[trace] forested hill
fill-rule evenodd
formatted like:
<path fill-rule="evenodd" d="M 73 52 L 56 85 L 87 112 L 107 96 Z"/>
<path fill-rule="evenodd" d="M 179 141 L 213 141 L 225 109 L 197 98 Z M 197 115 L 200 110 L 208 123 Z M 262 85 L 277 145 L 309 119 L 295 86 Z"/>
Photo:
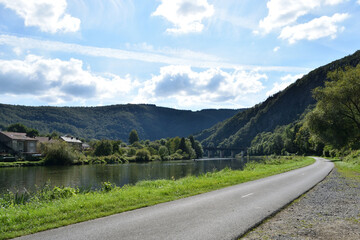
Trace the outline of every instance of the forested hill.
<path fill-rule="evenodd" d="M 239 110 L 234 110 L 222 109 L 218 110 L 212 109 L 197 111 L 178 110 L 150 105 L 138 104 L 116 105 L 100 107 L 35 107 L 8 105 L 0 104 L 0 129 L 5 127 L 13 123 L 21 123 L 29 127 L 37 129 L 42 133 L 50 133 L 54 131 L 63 134 L 71 134 L 77 137 L 89 139 L 120 139 L 124 141 L 128 141 L 129 132 L 133 129 L 137 130 L 140 138 L 152 140 L 169 137 L 182 136 L 186 137 L 194 133 L 198 132 L 235 115 Z"/>
<path fill-rule="evenodd" d="M 328 72 L 346 66 L 356 66 L 360 61 L 360 50 L 353 54 L 316 69 L 312 71 L 282 91 L 270 97 L 265 101 L 251 108 L 237 114 L 231 118 L 203 131 L 195 137 L 202 142 L 203 146 L 244 147 L 248 147 L 255 136 L 259 133 L 272 131 L 278 126 L 289 124 L 298 119 L 310 105 L 315 104 L 315 100 L 312 96 L 312 90 L 319 86 L 323 86 Z"/>

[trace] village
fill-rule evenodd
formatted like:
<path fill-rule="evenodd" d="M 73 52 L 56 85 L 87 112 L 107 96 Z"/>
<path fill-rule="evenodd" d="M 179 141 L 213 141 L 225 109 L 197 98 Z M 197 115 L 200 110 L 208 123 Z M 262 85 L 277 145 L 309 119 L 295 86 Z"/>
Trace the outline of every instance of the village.
<path fill-rule="evenodd" d="M 89 144 L 83 142 L 77 138 L 73 137 L 69 135 L 61 136 L 56 140 L 49 137 L 42 137 L 38 136 L 32 137 L 28 136 L 27 133 L 15 132 L 0 131 L 0 159 L 5 160 L 7 159 L 12 160 L 16 159 L 17 157 L 21 157 L 25 159 L 35 159 L 41 156 L 42 153 L 40 147 L 40 143 L 54 143 L 54 141 L 62 141 L 70 145 L 75 149 L 83 151 L 90 148 Z"/>

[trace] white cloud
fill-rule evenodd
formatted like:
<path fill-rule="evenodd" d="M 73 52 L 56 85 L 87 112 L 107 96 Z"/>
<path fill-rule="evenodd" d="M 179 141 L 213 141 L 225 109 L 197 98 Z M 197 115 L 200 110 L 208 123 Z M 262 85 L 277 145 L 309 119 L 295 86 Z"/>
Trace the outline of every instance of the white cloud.
<path fill-rule="evenodd" d="M 200 72 L 195 72 L 188 66 L 168 66 L 160 68 L 160 74 L 145 82 L 144 86 L 139 91 L 137 102 L 155 102 L 163 100 L 176 100 L 180 105 L 192 106 L 197 105 L 221 102 L 224 104 L 229 103 L 235 103 L 245 96 L 260 92 L 264 87 L 261 81 L 267 79 L 267 75 L 256 72 L 249 72 L 238 70 L 228 73 L 221 70 L 213 68 Z"/>
<path fill-rule="evenodd" d="M 259 24 L 260 28 L 264 29 L 265 33 L 269 33 L 274 29 L 282 27 L 290 24 L 295 22 L 300 16 L 307 14 L 310 10 L 320 6 L 320 1 L 314 0 L 298 1 L 300 0 L 271 0 L 266 4 L 269 11 L 268 16 L 261 20 Z"/>
<path fill-rule="evenodd" d="M 108 74 L 104 77 L 93 73 L 89 70 L 84 70 L 82 61 L 75 59 L 71 59 L 68 61 L 63 61 L 59 59 L 48 59 L 33 55 L 29 55 L 23 60 L 0 60 L 0 82 L 1 86 L 0 93 L 1 95 L 5 94 L 23 96 L 34 96 L 34 98 L 40 99 L 48 103 L 59 104 L 72 101 L 80 101 L 88 99 L 95 99 L 99 100 L 111 98 L 122 93 L 128 93 L 133 87 L 134 82 L 128 75 L 123 79 L 118 76 Z"/>
<path fill-rule="evenodd" d="M 284 27 L 294 23 L 298 20 L 299 17 L 309 14 L 313 10 L 320 7 L 325 6 L 336 5 L 347 0 L 300 0 L 302 1 L 296 0 L 268 0 L 267 7 L 269 11 L 267 16 L 262 20 L 260 21 L 259 26 L 267 33 L 268 33 L 275 29 Z"/>
<path fill-rule="evenodd" d="M 80 19 L 73 17 L 70 15 L 65 13 L 67 6 L 66 0 L 0 0 L 0 3 L 5 5 L 5 7 L 15 11 L 17 15 L 24 19 L 25 26 L 30 26 L 39 27 L 41 31 L 46 32 L 54 33 L 59 32 L 75 32 L 79 30 L 80 26 Z"/>
<path fill-rule="evenodd" d="M 327 37 L 336 38 L 337 33 L 343 30 L 343 27 L 339 27 L 337 24 L 343 21 L 350 16 L 347 14 L 335 14 L 331 17 L 325 16 L 311 20 L 311 21 L 303 24 L 299 24 L 294 26 L 288 26 L 283 29 L 280 34 L 279 38 L 286 40 L 291 44 L 295 43 L 297 41 L 305 39 L 310 40 L 315 40 L 321 38 Z"/>
<path fill-rule="evenodd" d="M 322 16 L 316 18 L 312 17 L 318 13 L 320 9 L 324 12 L 328 7 L 340 4 L 348 0 L 300 0 L 302 1 L 294 0 L 269 0 L 267 4 L 268 11 L 268 15 L 258 23 L 262 33 L 266 34 L 280 29 L 281 31 L 279 38 L 288 40 L 290 44 L 304 39 L 310 40 L 314 40 L 325 37 L 335 38 L 338 32 L 344 29 L 344 28 L 336 24 L 350 16 L 346 13 L 341 14 L 336 12 L 332 17 Z M 312 19 L 305 22 L 301 22 L 301 17 L 305 17 L 305 19 Z M 260 31 L 254 29 L 254 33 Z"/>
<path fill-rule="evenodd" d="M 278 46 L 274 48 L 273 51 L 276 52 L 280 50 L 280 47 Z"/>
<path fill-rule="evenodd" d="M 184 34 L 194 32 L 201 32 L 205 26 L 202 23 L 203 19 L 211 17 L 214 13 L 214 7 L 207 2 L 207 0 L 161 0 L 161 3 L 156 10 L 152 14 L 152 16 L 161 16 L 163 17 L 174 25 L 174 28 L 168 28 L 166 31 L 170 33 L 180 34 Z"/>
<path fill-rule="evenodd" d="M 289 74 L 282 77 L 280 82 L 276 82 L 273 84 L 273 88 L 266 93 L 266 96 L 270 96 L 275 94 L 278 92 L 283 90 L 291 84 L 302 77 L 303 77 L 303 74 L 293 75 L 292 75 Z"/>
<path fill-rule="evenodd" d="M 196 52 L 195 54 L 188 54 L 192 51 L 182 50 L 173 51 L 175 54 L 169 54 L 166 50 L 162 51 L 153 50 L 155 52 L 141 51 L 128 51 L 119 49 L 94 47 L 90 46 L 85 46 L 77 44 L 72 44 L 60 42 L 39 40 L 30 38 L 22 38 L 14 36 L 4 35 L 0 35 L 0 45 L 7 45 L 11 47 L 16 47 L 24 50 L 35 49 L 44 50 L 50 52 L 64 52 L 89 56 L 110 58 L 124 60 L 134 60 L 153 63 L 160 63 L 170 65 L 191 65 L 192 67 L 205 68 L 239 69 L 248 70 L 294 72 L 302 72 L 309 71 L 312 69 L 301 67 L 273 66 L 265 66 L 243 65 L 217 60 L 214 56 L 207 58 L 210 55 Z"/>

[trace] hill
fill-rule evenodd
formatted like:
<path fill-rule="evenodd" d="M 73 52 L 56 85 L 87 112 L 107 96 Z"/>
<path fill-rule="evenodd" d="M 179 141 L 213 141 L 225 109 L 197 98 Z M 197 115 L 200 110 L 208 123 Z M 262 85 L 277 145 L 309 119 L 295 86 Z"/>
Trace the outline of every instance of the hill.
<path fill-rule="evenodd" d="M 152 140 L 169 137 L 182 136 L 186 137 L 191 134 L 210 127 L 218 122 L 222 121 L 235 115 L 239 110 L 218 109 L 220 110 L 211 109 L 195 111 L 178 110 L 174 109 L 141 104 L 114 105 L 101 107 L 38 107 L 20 106 L 0 104 L 0 129 L 5 127 L 13 123 L 21 123 L 29 127 L 37 129 L 42 133 L 50 133 L 54 131 L 64 134 L 70 134 L 79 137 L 89 139 L 120 139 L 124 141 L 128 141 L 129 132 L 133 129 L 137 130 L 140 138 Z"/>
<path fill-rule="evenodd" d="M 240 147 L 245 148 L 249 146 L 256 135 L 262 132 L 268 132 L 273 131 L 276 127 L 289 124 L 297 120 L 309 106 L 316 103 L 312 96 L 312 90 L 317 87 L 322 86 L 327 79 L 328 72 L 347 66 L 356 66 L 360 61 L 360 50 L 353 54 L 316 69 L 299 79 L 284 90 L 270 97 L 265 101 L 237 114 L 231 118 L 219 123 L 195 136 L 205 146 Z"/>

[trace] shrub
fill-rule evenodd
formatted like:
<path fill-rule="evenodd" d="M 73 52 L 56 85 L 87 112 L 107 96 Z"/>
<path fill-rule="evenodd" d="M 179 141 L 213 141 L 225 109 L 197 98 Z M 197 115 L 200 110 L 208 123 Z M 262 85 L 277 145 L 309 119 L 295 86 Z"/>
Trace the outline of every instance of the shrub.
<path fill-rule="evenodd" d="M 145 149 L 139 149 L 136 153 L 136 160 L 139 161 L 148 161 L 150 160 L 150 156 L 151 156 L 149 151 Z"/>
<path fill-rule="evenodd" d="M 74 149 L 66 143 L 58 141 L 56 142 L 44 144 L 42 146 L 43 153 L 45 157 L 44 160 L 44 164 L 47 165 L 69 165 L 73 164 L 73 163 L 76 158 L 76 154 Z"/>
<path fill-rule="evenodd" d="M 115 185 L 111 184 L 113 183 L 107 182 L 103 182 L 102 185 L 102 191 L 108 192 L 115 188 Z"/>
<path fill-rule="evenodd" d="M 112 154 L 113 150 L 113 146 L 111 142 L 107 140 L 101 140 L 97 145 L 96 143 L 96 147 L 94 152 L 95 156 L 107 156 Z"/>

